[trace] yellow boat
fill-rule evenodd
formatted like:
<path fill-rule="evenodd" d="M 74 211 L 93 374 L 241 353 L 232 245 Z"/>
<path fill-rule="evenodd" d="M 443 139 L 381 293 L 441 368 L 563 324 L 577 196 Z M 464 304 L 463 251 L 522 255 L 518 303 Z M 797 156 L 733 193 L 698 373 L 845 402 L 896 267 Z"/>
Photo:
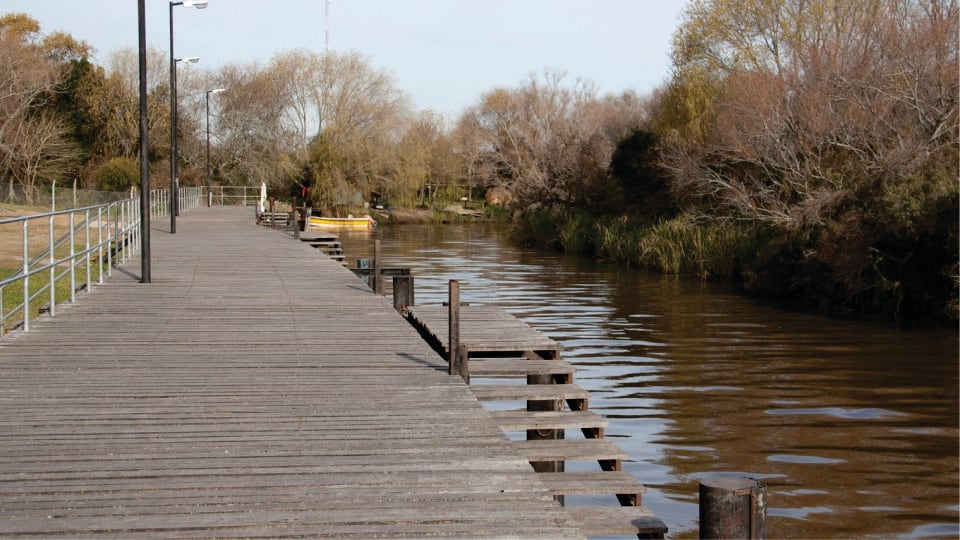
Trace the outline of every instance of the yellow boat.
<path fill-rule="evenodd" d="M 334 228 L 371 229 L 377 227 L 377 223 L 370 215 L 359 217 L 349 217 L 343 218 L 320 216 L 310 216 L 309 221 L 311 228 L 316 228 L 327 229 Z"/>

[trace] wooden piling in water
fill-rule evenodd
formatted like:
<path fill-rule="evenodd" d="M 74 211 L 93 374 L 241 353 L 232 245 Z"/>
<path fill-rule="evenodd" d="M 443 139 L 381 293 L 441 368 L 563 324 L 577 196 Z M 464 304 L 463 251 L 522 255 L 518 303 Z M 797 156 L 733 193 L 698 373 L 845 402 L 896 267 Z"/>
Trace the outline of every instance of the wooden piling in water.
<path fill-rule="evenodd" d="M 452 375 L 459 375 L 463 378 L 465 382 L 469 383 L 469 374 L 467 370 L 465 355 L 461 355 L 460 338 L 460 299 L 459 282 L 456 280 L 449 280 L 448 303 L 449 312 L 448 321 L 448 353 L 449 373 Z"/>
<path fill-rule="evenodd" d="M 753 540 L 766 538 L 766 486 L 755 479 L 722 477 L 702 480 L 699 486 L 699 518 L 701 539 L 746 538 Z"/>
<path fill-rule="evenodd" d="M 393 275 L 393 304 L 395 309 L 402 312 L 410 306 L 415 305 L 414 294 L 414 279 L 412 275 Z"/>
<path fill-rule="evenodd" d="M 377 294 L 383 295 L 383 280 L 380 269 L 381 269 L 381 247 L 380 240 L 376 239 L 374 247 L 374 255 L 373 268 L 374 270 L 372 286 L 373 290 Z"/>
<path fill-rule="evenodd" d="M 530 441 L 539 440 L 561 440 L 565 438 L 564 430 L 552 429 L 534 429 L 526 431 L 526 439 Z M 563 410 L 563 400 L 529 400 L 527 404 L 527 411 L 542 411 L 557 412 Z M 531 465 L 537 473 L 554 473 L 565 472 L 565 463 L 561 461 L 553 462 L 532 462 Z M 533 374 L 527 376 L 527 385 L 548 385 L 554 383 L 552 374 Z M 557 351 L 552 351 L 552 357 L 543 359 L 555 360 L 559 356 Z M 562 496 L 557 498 L 562 502 Z"/>

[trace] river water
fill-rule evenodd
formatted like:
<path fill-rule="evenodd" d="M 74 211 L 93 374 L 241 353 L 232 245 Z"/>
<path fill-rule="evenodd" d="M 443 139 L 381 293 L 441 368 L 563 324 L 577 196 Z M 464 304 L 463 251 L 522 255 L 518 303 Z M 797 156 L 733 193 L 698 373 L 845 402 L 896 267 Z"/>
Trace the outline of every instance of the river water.
<path fill-rule="evenodd" d="M 623 467 L 648 487 L 643 502 L 669 526 L 668 538 L 697 538 L 699 479 L 726 475 L 761 479 L 768 487 L 768 534 L 770 538 L 957 538 L 960 534 L 958 375 L 958 334 L 950 331 L 901 331 L 855 322 L 840 321 L 775 307 L 743 296 L 725 286 L 631 270 L 589 260 L 510 246 L 501 230 L 491 225 L 407 225 L 382 227 L 371 233 L 341 233 L 349 265 L 373 254 L 374 239 L 380 239 L 384 266 L 412 268 L 417 305 L 445 302 L 449 279 L 460 280 L 462 302 L 497 304 L 563 345 L 562 357 L 577 367 L 575 382 L 591 392 L 590 408 L 611 420 L 605 434 L 630 455 Z"/>

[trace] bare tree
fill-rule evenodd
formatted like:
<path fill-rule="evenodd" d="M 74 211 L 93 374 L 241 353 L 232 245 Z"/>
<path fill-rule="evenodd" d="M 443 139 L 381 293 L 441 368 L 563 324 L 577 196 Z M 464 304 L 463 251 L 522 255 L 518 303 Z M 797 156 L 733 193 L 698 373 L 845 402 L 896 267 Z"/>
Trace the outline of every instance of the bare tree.
<path fill-rule="evenodd" d="M 319 204 L 334 207 L 348 206 L 372 191 L 382 191 L 393 186 L 395 180 L 392 173 L 397 167 L 397 145 L 411 115 L 408 99 L 396 86 L 392 76 L 386 72 L 370 66 L 367 59 L 355 52 L 347 53 L 328 53 L 322 60 L 323 73 L 322 86 L 317 96 L 320 102 L 316 103 L 322 123 L 318 136 L 311 145 L 309 165 L 313 176 L 312 196 Z"/>
<path fill-rule="evenodd" d="M 957 2 L 915 2 L 908 0 L 876 0 L 868 2 L 839 2 L 814 0 L 768 3 L 732 0 L 694 3 L 678 35 L 678 73 L 709 66 L 721 81 L 715 101 L 711 137 L 704 145 L 690 138 L 675 139 L 667 154 L 678 192 L 688 200 L 703 200 L 702 208 L 726 208 L 716 214 L 797 226 L 818 221 L 851 194 L 875 183 L 882 185 L 920 175 L 957 144 Z"/>
<path fill-rule="evenodd" d="M 67 138 L 67 127 L 62 121 L 47 113 L 30 117 L 20 124 L 15 137 L 12 138 L 13 159 L 9 169 L 11 177 L 22 187 L 27 204 L 32 204 L 39 180 L 58 180 L 64 178 L 74 167 L 78 158 L 78 151 L 75 143 Z"/>
<path fill-rule="evenodd" d="M 479 104 L 467 110 L 458 122 L 456 139 L 470 156 L 470 171 L 479 185 L 490 186 L 502 184 L 510 187 L 520 202 L 541 202 L 566 206 L 583 204 L 593 191 L 602 188 L 610 158 L 618 140 L 641 121 L 643 112 L 635 98 L 629 95 L 599 98 L 592 83 L 577 79 L 567 86 L 563 72 L 546 70 L 539 76 L 531 74 L 523 86 L 513 89 L 495 89 L 483 95 Z"/>
<path fill-rule="evenodd" d="M 313 137 L 320 133 L 322 126 L 323 95 L 325 82 L 324 71 L 325 59 L 322 55 L 302 49 L 279 53 L 272 59 L 270 68 L 283 83 L 284 87 L 283 96 L 286 102 L 282 121 L 298 134 L 297 150 L 302 154 Z"/>
<path fill-rule="evenodd" d="M 256 185 L 263 181 L 273 189 L 279 189 L 288 179 L 293 170 L 288 159 L 283 156 L 299 142 L 298 134 L 282 122 L 286 102 L 283 92 L 283 83 L 269 70 L 255 64 L 247 66 L 228 66 L 220 70 L 215 78 L 230 91 L 218 95 L 222 112 L 218 122 L 219 146 L 225 176 L 236 185 Z"/>
<path fill-rule="evenodd" d="M 0 79 L 0 174 L 7 176 L 9 192 L 13 193 L 15 182 L 30 190 L 40 176 L 54 180 L 62 171 L 60 164 L 75 157 L 64 145 L 63 137 L 65 129 L 62 123 L 40 111 L 45 102 L 44 97 L 54 92 L 59 82 L 59 71 L 56 64 L 44 56 L 42 48 L 35 43 L 38 38 L 39 26 L 27 16 L 14 14 L 0 18 L 0 72 L 5 73 Z M 47 168 L 41 161 L 46 158 L 52 161 Z"/>

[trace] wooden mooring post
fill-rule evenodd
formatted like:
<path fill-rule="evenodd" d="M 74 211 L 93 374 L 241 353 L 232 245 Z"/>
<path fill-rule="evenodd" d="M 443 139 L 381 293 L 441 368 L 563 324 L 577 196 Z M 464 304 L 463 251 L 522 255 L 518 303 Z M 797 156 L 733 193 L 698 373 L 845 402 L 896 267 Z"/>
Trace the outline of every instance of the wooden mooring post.
<path fill-rule="evenodd" d="M 383 278 L 381 274 L 381 247 L 380 240 L 376 239 L 374 244 L 373 277 L 373 281 L 371 285 L 375 293 L 382 295 L 384 294 L 384 289 Z"/>
<path fill-rule="evenodd" d="M 736 478 L 722 477 L 702 480 L 699 486 L 699 507 L 700 539 L 740 538 L 753 540 L 766 538 L 766 486 L 757 480 L 748 478 Z"/>
<path fill-rule="evenodd" d="M 460 294 L 459 281 L 455 280 L 449 280 L 448 303 L 449 310 L 448 323 L 448 371 L 450 375 L 460 375 L 468 385 L 469 383 L 468 359 L 466 354 L 461 354 L 460 339 Z"/>
<path fill-rule="evenodd" d="M 393 283 L 393 305 L 396 310 L 403 312 L 409 307 L 415 305 L 414 294 L 414 279 L 412 275 L 395 275 L 392 277 Z"/>

